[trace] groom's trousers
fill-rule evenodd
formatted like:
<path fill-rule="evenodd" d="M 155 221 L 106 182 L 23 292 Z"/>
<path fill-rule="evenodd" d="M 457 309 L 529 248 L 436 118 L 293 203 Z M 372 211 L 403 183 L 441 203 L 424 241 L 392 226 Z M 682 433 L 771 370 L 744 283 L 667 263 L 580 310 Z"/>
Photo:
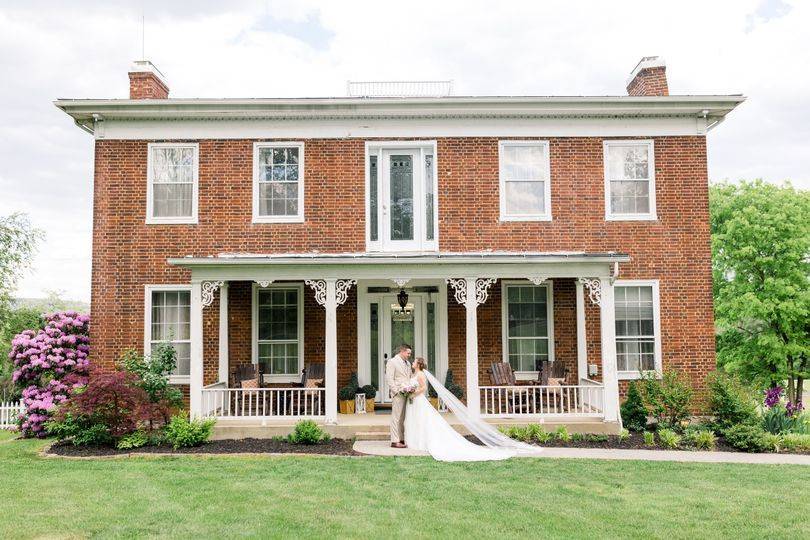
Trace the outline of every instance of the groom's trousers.
<path fill-rule="evenodd" d="M 392 397 L 392 414 L 390 426 L 391 438 L 391 443 L 396 443 L 405 440 L 404 425 L 406 406 L 407 397 L 403 395 L 399 394 Z"/>

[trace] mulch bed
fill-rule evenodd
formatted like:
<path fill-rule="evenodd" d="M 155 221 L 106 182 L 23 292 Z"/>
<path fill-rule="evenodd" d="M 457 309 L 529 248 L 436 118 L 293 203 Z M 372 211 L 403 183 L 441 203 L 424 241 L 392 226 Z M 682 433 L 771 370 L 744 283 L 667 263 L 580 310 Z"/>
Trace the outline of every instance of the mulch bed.
<path fill-rule="evenodd" d="M 50 447 L 48 454 L 69 457 L 95 457 L 124 456 L 134 454 L 239 454 L 246 453 L 269 454 L 301 454 L 351 456 L 358 456 L 363 455 L 352 450 L 353 440 L 335 439 L 315 445 L 298 445 L 275 439 L 259 439 L 247 438 L 210 441 L 198 447 L 182 448 L 176 451 L 170 446 L 147 446 L 135 449 L 120 450 L 107 446 L 75 446 L 67 441 L 56 443 Z"/>
<path fill-rule="evenodd" d="M 639 433 L 631 433 L 627 440 L 620 441 L 618 437 L 613 435 L 609 436 L 607 441 L 582 440 L 573 440 L 564 442 L 553 437 L 548 442 L 541 444 L 536 442 L 530 443 L 541 447 L 554 448 L 584 448 L 607 449 L 646 450 L 672 450 L 657 445 L 657 437 L 656 440 L 656 446 L 648 446 L 644 444 L 643 434 Z M 722 437 L 718 436 L 714 451 L 745 453 L 728 444 Z M 779 454 L 791 454 L 810 455 L 810 452 L 790 452 L 782 450 Z M 674 450 L 683 450 L 687 451 L 694 450 L 701 450 L 686 446 L 682 446 Z M 473 436 L 467 436 L 467 439 L 477 444 L 481 444 L 479 440 Z"/>

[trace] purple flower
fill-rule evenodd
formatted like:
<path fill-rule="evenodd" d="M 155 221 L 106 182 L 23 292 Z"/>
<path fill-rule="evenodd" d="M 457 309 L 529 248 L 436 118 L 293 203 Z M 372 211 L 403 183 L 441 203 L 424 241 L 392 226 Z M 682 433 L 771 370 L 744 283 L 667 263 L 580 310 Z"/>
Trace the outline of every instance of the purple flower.
<path fill-rule="evenodd" d="M 781 386 L 778 385 L 773 387 L 766 390 L 765 395 L 764 404 L 769 408 L 773 407 L 779 403 L 784 390 Z"/>
<path fill-rule="evenodd" d="M 804 407 L 802 401 L 797 401 L 796 403 L 788 402 L 786 406 L 787 414 L 790 417 L 800 414 Z"/>

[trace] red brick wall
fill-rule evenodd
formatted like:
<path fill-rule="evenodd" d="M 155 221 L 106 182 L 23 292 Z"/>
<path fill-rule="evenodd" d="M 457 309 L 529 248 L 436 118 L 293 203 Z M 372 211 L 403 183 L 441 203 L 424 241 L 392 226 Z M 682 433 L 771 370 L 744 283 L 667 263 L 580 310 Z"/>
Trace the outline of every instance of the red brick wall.
<path fill-rule="evenodd" d="M 500 222 L 498 199 L 498 138 L 438 138 L 439 212 L 440 247 L 442 251 L 498 250 L 624 252 L 633 259 L 621 267 L 621 278 L 660 279 L 661 325 L 664 365 L 687 370 L 698 385 L 715 363 L 712 311 L 705 137 L 655 137 L 657 222 L 605 222 L 602 138 L 550 138 L 553 222 Z M 147 141 L 97 140 L 95 162 L 92 306 L 93 361 L 109 366 L 126 347 L 142 348 L 144 284 L 188 283 L 188 271 L 166 265 L 166 258 L 189 255 L 206 256 L 228 251 L 271 252 L 364 252 L 364 140 L 358 139 L 306 140 L 305 222 L 292 224 L 251 224 L 252 140 L 200 140 L 199 225 L 145 225 Z M 229 308 L 232 362 L 250 358 L 249 284 L 233 284 Z M 348 304 L 338 309 L 338 344 L 341 366 L 356 365 L 356 297 L 353 292 Z M 449 302 L 451 366 L 463 382 L 464 316 L 463 308 Z M 322 358 L 323 337 L 312 329 L 324 326 L 322 307 L 308 304 L 306 358 Z M 558 351 L 571 355 L 569 330 L 561 326 L 563 320 L 576 320 L 570 309 L 573 284 L 562 282 L 556 298 L 561 305 Z M 589 359 L 599 359 L 599 310 L 587 303 Z M 216 358 L 217 305 L 205 309 L 206 357 Z M 481 352 L 500 358 L 500 334 L 488 326 L 481 329 Z M 500 322 L 495 286 L 492 298 L 479 312 L 480 321 Z M 214 374 L 216 365 L 205 363 L 206 383 Z M 347 379 L 352 367 L 340 367 L 341 382 Z"/>
<path fill-rule="evenodd" d="M 167 86 L 155 75 L 148 72 L 129 72 L 130 88 L 130 99 L 164 99 L 168 98 L 169 90 Z"/>
<path fill-rule="evenodd" d="M 662 66 L 641 69 L 636 76 L 627 86 L 628 95 L 633 96 L 665 96 L 669 95 L 666 74 L 666 68 Z"/>

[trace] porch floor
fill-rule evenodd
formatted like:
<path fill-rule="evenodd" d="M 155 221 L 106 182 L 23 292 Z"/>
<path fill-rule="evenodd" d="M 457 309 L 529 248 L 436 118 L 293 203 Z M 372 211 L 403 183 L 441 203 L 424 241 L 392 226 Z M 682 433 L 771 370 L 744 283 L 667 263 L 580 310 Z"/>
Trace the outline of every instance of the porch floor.
<path fill-rule="evenodd" d="M 217 421 L 212 439 L 269 438 L 275 436 L 289 435 L 298 419 L 294 418 L 224 418 Z M 332 436 L 345 439 L 350 438 L 383 438 L 387 438 L 390 415 L 385 413 L 379 414 L 338 414 L 337 425 L 325 424 L 322 419 L 315 420 Z M 555 430 L 558 426 L 563 425 L 572 433 L 619 434 L 620 428 L 617 423 L 605 422 L 600 419 L 576 417 L 555 416 L 551 418 L 486 418 L 487 422 L 493 425 L 524 425 L 532 423 L 542 424 L 549 431 Z M 465 435 L 470 434 L 456 419 L 450 412 L 441 414 L 456 430 Z"/>

